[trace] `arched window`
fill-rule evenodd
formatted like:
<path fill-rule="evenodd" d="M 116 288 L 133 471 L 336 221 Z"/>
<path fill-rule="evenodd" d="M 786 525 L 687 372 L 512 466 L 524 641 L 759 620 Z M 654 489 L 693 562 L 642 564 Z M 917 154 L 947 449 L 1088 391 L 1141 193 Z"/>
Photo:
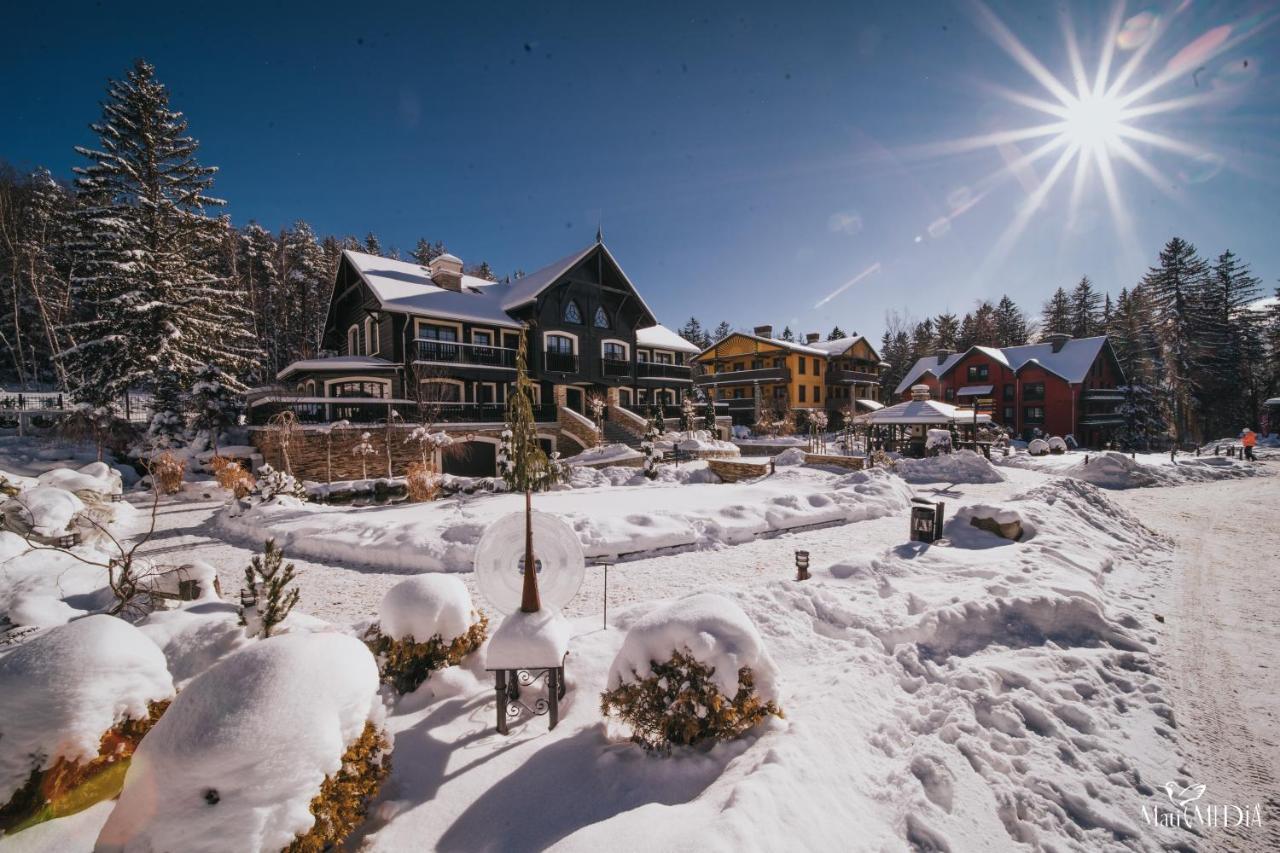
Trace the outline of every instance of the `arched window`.
<path fill-rule="evenodd" d="M 583 322 L 581 311 L 576 301 L 570 300 L 566 305 L 564 309 L 563 316 L 564 321 L 568 323 L 579 324 Z"/>
<path fill-rule="evenodd" d="M 609 319 L 603 307 L 597 307 L 593 321 L 594 327 L 607 329 L 611 327 Z"/>

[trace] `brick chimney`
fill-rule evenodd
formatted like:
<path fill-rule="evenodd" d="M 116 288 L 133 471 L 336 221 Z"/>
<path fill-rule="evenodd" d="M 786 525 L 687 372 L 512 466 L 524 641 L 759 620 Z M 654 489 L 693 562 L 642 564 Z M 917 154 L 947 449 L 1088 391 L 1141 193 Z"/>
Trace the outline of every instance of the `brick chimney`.
<path fill-rule="evenodd" d="M 772 325 L 760 325 L 754 327 L 753 331 L 756 336 L 766 338 L 772 338 Z"/>
<path fill-rule="evenodd" d="M 948 357 L 952 354 L 950 350 L 944 349 L 939 349 L 935 351 L 936 360 L 939 365 L 945 362 Z"/>
<path fill-rule="evenodd" d="M 460 292 L 461 288 L 462 270 L 462 260 L 451 254 L 445 253 L 432 260 L 428 268 L 433 283 L 443 289 Z"/>
<path fill-rule="evenodd" d="M 931 395 L 929 386 L 925 384 L 918 384 L 911 387 L 910 392 L 913 401 L 924 401 L 929 400 Z"/>
<path fill-rule="evenodd" d="M 1044 335 L 1043 342 L 1051 345 L 1053 354 L 1061 351 L 1065 344 L 1072 339 L 1072 335 L 1061 332 L 1052 332 Z"/>
<path fill-rule="evenodd" d="M 811 344 L 819 342 L 821 338 L 820 332 L 808 332 L 805 337 L 807 344 Z"/>

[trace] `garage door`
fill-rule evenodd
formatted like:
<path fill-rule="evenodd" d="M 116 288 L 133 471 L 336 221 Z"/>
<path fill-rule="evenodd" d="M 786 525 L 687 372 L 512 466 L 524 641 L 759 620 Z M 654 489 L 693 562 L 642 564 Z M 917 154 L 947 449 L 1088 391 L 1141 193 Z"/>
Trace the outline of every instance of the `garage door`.
<path fill-rule="evenodd" d="M 485 442 L 471 441 L 473 442 L 459 442 L 444 448 L 442 461 L 444 473 L 460 476 L 477 477 L 488 477 L 496 475 L 496 444 Z"/>

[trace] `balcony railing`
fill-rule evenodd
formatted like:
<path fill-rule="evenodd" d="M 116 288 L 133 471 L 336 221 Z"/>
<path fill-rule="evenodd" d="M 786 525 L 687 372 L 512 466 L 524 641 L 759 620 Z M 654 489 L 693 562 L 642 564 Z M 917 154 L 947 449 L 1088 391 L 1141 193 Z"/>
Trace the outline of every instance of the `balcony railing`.
<path fill-rule="evenodd" d="M 636 378 L 676 379 L 691 380 L 691 366 L 643 361 L 636 364 Z"/>
<path fill-rule="evenodd" d="M 791 373 L 788 367 L 768 367 L 763 368 L 738 370 L 708 374 L 699 376 L 697 380 L 698 384 L 703 385 L 736 384 L 747 384 L 755 382 L 786 382 L 790 380 Z"/>
<path fill-rule="evenodd" d="M 418 402 L 404 399 L 352 398 L 263 398 L 250 403 L 247 420 L 250 425 L 263 426 L 275 415 L 284 410 L 292 411 L 301 424 L 322 424 L 345 420 L 354 425 L 385 424 L 389 417 L 393 423 L 414 422 L 419 413 Z M 496 403 L 471 403 L 446 402 L 429 404 L 427 408 L 435 415 L 432 419 L 435 423 L 501 423 L 505 418 L 505 405 Z M 557 416 L 556 406 L 549 404 L 533 406 L 535 420 L 539 422 L 554 422 Z"/>
<path fill-rule="evenodd" d="M 416 361 L 426 362 L 506 368 L 515 368 L 516 350 L 492 346 L 426 339 L 418 339 L 414 342 L 416 346 Z"/>
<path fill-rule="evenodd" d="M 550 372 L 576 373 L 578 369 L 578 358 L 577 354 L 548 351 L 544 352 L 544 365 L 546 370 Z"/>
<path fill-rule="evenodd" d="M 878 383 L 880 379 L 879 375 L 875 373 L 864 371 L 842 369 L 829 371 L 827 377 L 828 383 Z"/>
<path fill-rule="evenodd" d="M 605 377 L 617 378 L 620 377 L 630 377 L 632 369 L 632 363 L 624 359 L 606 358 L 602 358 L 601 363 L 601 374 Z"/>

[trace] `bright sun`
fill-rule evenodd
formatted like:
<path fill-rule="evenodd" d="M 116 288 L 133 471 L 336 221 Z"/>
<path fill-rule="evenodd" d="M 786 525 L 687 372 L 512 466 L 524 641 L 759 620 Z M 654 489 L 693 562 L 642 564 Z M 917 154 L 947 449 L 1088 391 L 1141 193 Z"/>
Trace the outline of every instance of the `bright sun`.
<path fill-rule="evenodd" d="M 1087 94 L 1065 106 L 1063 133 L 1071 143 L 1085 150 L 1106 151 L 1122 136 L 1125 129 L 1123 111 L 1117 98 L 1101 95 Z"/>

